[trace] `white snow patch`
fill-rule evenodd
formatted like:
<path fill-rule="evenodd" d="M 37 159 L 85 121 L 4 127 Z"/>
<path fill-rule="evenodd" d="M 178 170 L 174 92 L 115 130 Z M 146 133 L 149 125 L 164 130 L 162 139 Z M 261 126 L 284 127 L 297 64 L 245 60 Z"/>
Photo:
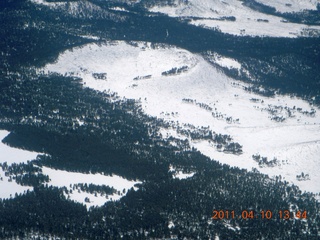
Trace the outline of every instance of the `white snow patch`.
<path fill-rule="evenodd" d="M 13 163 L 20 163 L 35 159 L 38 154 L 38 153 L 19 149 L 10 147 L 1 141 L 0 144 L 0 163 L 2 163 L 7 162 L 9 166 Z M 22 186 L 18 184 L 13 180 L 9 182 L 9 177 L 6 177 L 4 172 L 1 167 L 0 170 L 0 183 L 0 198 L 7 198 L 14 197 L 15 193 L 19 194 L 32 189 L 31 187 Z M 9 132 L 4 130 L 0 130 L 0 140 L 1 140 L 6 137 L 9 133 Z"/>
<path fill-rule="evenodd" d="M 224 225 L 229 229 L 233 231 L 239 231 L 240 229 L 240 227 L 238 226 L 234 227 L 230 224 L 225 222 Z"/>
<path fill-rule="evenodd" d="M 320 154 L 320 109 L 312 106 L 298 98 L 286 96 L 278 96 L 271 98 L 263 97 L 243 90 L 244 83 L 236 83 L 207 62 L 200 56 L 175 47 L 164 45 L 152 45 L 148 43 L 138 43 L 128 44 L 124 42 L 113 42 L 100 45 L 92 44 L 67 51 L 60 55 L 56 63 L 47 65 L 44 70 L 56 72 L 63 74 L 67 73 L 82 77 L 85 85 L 96 90 L 117 92 L 119 96 L 140 100 L 143 109 L 147 114 L 161 118 L 169 122 L 179 123 L 179 127 L 188 124 L 198 127 L 208 127 L 217 133 L 232 135 L 233 141 L 243 144 L 243 155 L 227 154 L 216 149 L 212 142 L 206 141 L 190 142 L 191 146 L 198 148 L 201 152 L 218 161 L 250 170 L 254 167 L 271 176 L 282 175 L 287 180 L 298 185 L 303 190 L 320 192 L 319 158 Z M 256 162 L 252 159 L 252 155 L 257 153 L 271 161 L 275 156 L 280 162 L 279 166 L 260 168 Z M 175 68 L 179 69 L 187 65 L 187 70 L 171 76 L 163 76 L 162 72 Z M 204 109 L 195 104 L 186 104 L 182 99 L 194 99 L 198 103 L 204 103 L 211 107 L 212 111 Z M 161 132 L 164 137 L 172 136 L 184 139 L 186 138 L 169 129 Z M 107 72 L 107 80 L 96 80 L 91 75 L 95 73 Z M 302 173 L 309 174 L 311 180 L 303 181 L 298 181 L 295 176 Z M 223 60 L 221 64 L 229 66 L 239 67 L 236 62 L 231 59 Z M 286 120 L 279 122 L 272 120 L 275 116 Z M 236 121 L 226 121 L 226 117 L 230 117 Z M 136 80 L 138 76 L 152 76 L 147 78 L 140 78 Z M 216 118 L 213 113 L 220 116 Z"/>
<path fill-rule="evenodd" d="M 85 125 L 84 124 L 85 122 L 84 121 L 79 119 L 80 118 L 76 118 L 76 120 L 79 126 Z"/>
<path fill-rule="evenodd" d="M 231 69 L 236 69 L 240 70 L 241 68 L 241 64 L 237 61 L 236 60 L 231 58 L 225 57 L 216 53 L 214 53 L 211 60 L 215 63 L 221 66 L 221 67 L 225 67 Z"/>
<path fill-rule="evenodd" d="M 48 2 L 45 0 L 29 0 L 32 2 L 36 4 L 43 5 L 50 7 L 54 7 L 54 8 L 56 7 L 63 6 L 67 3 L 63 2 Z"/>
<path fill-rule="evenodd" d="M 175 227 L 175 224 L 172 222 L 174 221 L 169 221 L 168 226 L 169 230 L 170 229 Z"/>
<path fill-rule="evenodd" d="M 40 155 L 40 153 L 28 151 L 16 148 L 13 148 L 1 142 L 0 143 L 0 163 L 7 162 L 9 166 L 10 164 L 15 163 L 22 163 L 27 161 L 28 160 L 32 160 L 36 158 L 39 153 Z M 5 130 L 0 130 L 0 140 L 4 139 L 10 132 L 9 132 Z"/>
<path fill-rule="evenodd" d="M 112 200 L 114 201 L 118 200 L 126 194 L 122 194 L 124 188 L 126 193 L 131 188 L 137 189 L 134 186 L 134 185 L 141 182 L 127 180 L 119 176 L 115 175 L 111 176 L 107 176 L 100 174 L 88 174 L 58 170 L 53 169 L 46 167 L 42 167 L 43 174 L 50 176 L 50 181 L 48 184 L 53 186 L 60 187 L 65 187 L 69 190 L 72 190 L 72 187 L 70 187 L 70 183 L 72 185 L 81 183 L 85 184 L 104 185 L 115 188 L 120 194 L 114 194 L 107 197 L 98 193 L 97 196 L 86 192 L 79 192 L 76 190 L 72 191 L 72 193 L 68 195 L 71 200 L 85 204 L 88 208 L 92 206 L 101 206 L 107 202 Z M 85 202 L 86 197 L 90 198 L 90 202 Z"/>
<path fill-rule="evenodd" d="M 194 177 L 192 176 L 196 173 L 195 172 L 185 173 L 182 172 L 184 171 L 176 170 L 171 164 L 169 167 L 169 172 L 172 172 L 173 174 L 173 178 L 177 178 L 181 180 L 182 179 L 186 179 L 192 177 Z"/>
<path fill-rule="evenodd" d="M 90 35 L 80 35 L 81 37 L 94 40 L 99 40 L 100 38 L 96 36 Z"/>
<path fill-rule="evenodd" d="M 108 9 L 111 9 L 109 10 L 120 11 L 125 12 L 129 12 L 129 11 L 122 7 L 113 7 Z"/>
<path fill-rule="evenodd" d="M 186 179 L 192 177 L 194 177 L 192 176 L 196 173 L 192 172 L 194 173 L 184 173 L 181 171 L 177 171 L 174 177 L 180 179 L 180 180 L 182 179 Z"/>

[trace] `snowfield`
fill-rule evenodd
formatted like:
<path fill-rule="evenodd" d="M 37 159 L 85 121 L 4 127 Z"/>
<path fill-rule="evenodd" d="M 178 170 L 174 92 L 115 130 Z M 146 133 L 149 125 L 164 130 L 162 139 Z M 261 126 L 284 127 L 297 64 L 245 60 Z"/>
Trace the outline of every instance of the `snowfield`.
<path fill-rule="evenodd" d="M 50 180 L 48 185 L 59 187 L 66 187 L 69 191 L 73 190 L 72 185 L 81 183 L 85 184 L 105 185 L 111 187 L 119 191 L 115 194 L 107 196 L 104 194 L 91 194 L 77 189 L 64 195 L 71 200 L 85 204 L 88 208 L 92 206 L 101 206 L 108 201 L 116 201 L 125 195 L 128 190 L 132 188 L 136 190 L 137 189 L 134 185 L 141 182 L 130 181 L 116 175 L 111 176 L 107 176 L 100 174 L 85 174 L 52 169 L 47 167 L 42 167 L 42 173 L 49 176 Z M 22 163 L 35 159 L 39 153 L 27 151 L 10 147 L 0 142 L 0 163 L 6 163 L 10 165 L 13 163 Z M 0 167 L 0 198 L 13 198 L 17 192 L 17 194 L 22 194 L 33 189 L 32 187 L 22 186 L 16 183 L 15 180 L 11 180 L 8 176 L 5 176 L 5 172 Z M 0 140 L 6 137 L 10 133 L 0 129 Z M 84 201 L 86 197 L 88 200 Z"/>
<path fill-rule="evenodd" d="M 49 185 L 60 187 L 66 187 L 69 191 L 70 194 L 65 194 L 67 198 L 77 202 L 84 203 L 88 208 L 92 206 L 100 206 L 104 205 L 108 201 L 114 201 L 118 200 L 125 195 L 128 190 L 132 188 L 137 189 L 134 185 L 141 182 L 130 181 L 116 175 L 111 176 L 107 176 L 100 174 L 88 174 L 51 169 L 52 168 L 43 167 L 42 170 L 44 174 L 50 176 L 50 180 Z M 115 194 L 107 196 L 104 194 L 97 193 L 96 195 L 85 192 L 84 191 L 74 190 L 72 186 L 80 183 L 85 184 L 104 185 L 115 188 L 121 194 Z M 88 202 L 84 201 L 88 197 Z M 73 193 L 70 193 L 71 189 Z M 122 191 L 125 190 L 125 193 Z"/>
<path fill-rule="evenodd" d="M 265 36 L 276 37 L 296 37 L 305 35 L 311 28 L 319 32 L 320 32 L 320 27 L 318 26 L 307 25 L 291 23 L 280 17 L 262 13 L 251 9 L 243 5 L 241 1 L 237 0 L 230 0 L 226 1 L 218 0 L 198 0 L 180 1 L 176 0 L 174 6 L 154 6 L 148 10 L 152 12 L 159 12 L 167 15 L 171 17 L 184 18 L 192 18 L 191 24 L 207 28 L 220 29 L 222 32 L 237 35 Z M 260 2 L 266 5 L 274 7 L 280 12 L 297 12 L 305 9 L 316 10 L 316 5 L 320 1 L 312 0 L 306 0 L 302 1 L 294 0 L 285 1 L 271 0 L 273 1 L 260 0 Z M 285 4 L 292 4 L 290 6 Z"/>
<path fill-rule="evenodd" d="M 99 44 L 91 44 L 69 50 L 61 54 L 56 63 L 47 65 L 43 70 L 47 72 L 56 72 L 81 77 L 85 86 L 101 91 L 108 91 L 117 92 L 119 96 L 140 100 L 143 109 L 147 114 L 161 118 L 180 126 L 184 124 L 191 124 L 197 127 L 208 127 L 216 133 L 229 134 L 237 142 L 243 146 L 243 155 L 228 154 L 217 150 L 210 141 L 193 141 L 187 137 L 179 135 L 175 130 L 175 126 L 169 129 L 161 129 L 161 133 L 164 138 L 171 136 L 183 139 L 188 139 L 190 143 L 204 154 L 218 161 L 250 170 L 254 168 L 263 173 L 273 176 L 281 175 L 283 179 L 299 186 L 303 191 L 320 192 L 320 164 L 319 160 L 320 152 L 320 122 L 319 109 L 298 98 L 286 96 L 277 96 L 273 98 L 263 97 L 243 90 L 244 84 L 231 79 L 200 56 L 172 46 L 138 42 L 127 43 L 122 41 Z M 240 69 L 242 65 L 235 60 L 216 55 L 216 63 L 226 67 Z M 276 158 L 272 165 L 260 164 L 252 158 L 253 154 L 265 157 L 270 161 Z M 205 109 L 196 104 L 187 103 L 182 99 L 192 99 L 194 103 L 203 103 L 209 106 L 212 110 Z M 96 79 L 97 74 L 103 74 L 104 79 Z M 296 177 L 302 174 L 307 178 Z"/>
<path fill-rule="evenodd" d="M 41 153 L 33 152 L 32 152 L 11 147 L 3 143 L 2 141 L 10 132 L 4 130 L 0 130 L 0 162 L 2 163 L 7 162 L 8 164 L 9 165 L 13 163 L 22 163 L 28 161 L 26 160 L 31 160 L 35 159 L 38 154 L 40 154 Z"/>

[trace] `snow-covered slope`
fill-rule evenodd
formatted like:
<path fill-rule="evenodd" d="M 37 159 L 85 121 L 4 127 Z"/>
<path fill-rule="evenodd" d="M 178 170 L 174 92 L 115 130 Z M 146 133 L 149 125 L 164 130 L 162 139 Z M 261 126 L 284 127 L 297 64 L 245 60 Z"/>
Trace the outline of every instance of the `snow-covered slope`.
<path fill-rule="evenodd" d="M 38 154 L 38 153 L 12 148 L 4 144 L 3 144 L 1 140 L 6 137 L 9 133 L 9 132 L 2 130 L 0 130 L 0 163 L 2 164 L 6 162 L 9 165 L 13 163 L 18 163 L 25 162 L 29 160 L 35 159 Z M 9 177 L 5 176 L 5 172 L 3 171 L 1 167 L 0 168 L 0 198 L 7 198 L 14 197 L 15 193 L 20 194 L 18 193 L 23 193 L 28 190 L 31 190 L 32 188 L 24 186 L 19 185 L 14 181 L 9 180 Z"/>
<path fill-rule="evenodd" d="M 85 0 L 75 1 L 48 2 L 44 0 L 29 0 L 35 4 L 44 6 L 48 7 L 52 9 L 58 10 L 62 13 L 66 15 L 72 16 L 76 18 L 93 19 L 93 18 L 98 19 L 111 19 L 117 21 L 122 21 L 126 18 L 124 17 L 116 14 L 104 9 L 97 5 Z M 123 8 L 111 8 L 111 10 L 116 11 L 127 11 Z"/>
<path fill-rule="evenodd" d="M 108 90 L 115 92 L 124 97 L 140 100 L 144 111 L 150 115 L 165 119 L 166 121 L 174 123 L 171 129 L 161 129 L 163 137 L 172 136 L 189 140 L 190 144 L 205 154 L 217 160 L 230 165 L 248 169 L 256 168 L 260 171 L 271 176 L 280 175 L 288 181 L 293 182 L 304 190 L 316 192 L 320 191 L 319 157 L 320 153 L 320 122 L 319 109 L 298 98 L 285 96 L 277 96 L 273 98 L 264 97 L 244 91 L 242 85 L 229 78 L 198 55 L 193 54 L 185 50 L 170 46 L 137 42 L 110 42 L 102 45 L 92 44 L 72 49 L 62 53 L 56 63 L 47 65 L 44 70 L 57 72 L 81 77 L 85 86 L 101 91 Z M 184 124 L 191 124 L 197 127 L 208 127 L 217 133 L 228 134 L 237 142 L 243 145 L 243 154 L 239 155 L 229 154 L 217 150 L 210 141 L 193 141 L 185 135 L 179 135 L 176 131 L 176 127 Z M 233 59 L 215 55 L 217 64 L 237 69 L 241 68 L 241 64 Z M 251 155 L 259 155 L 266 158 L 268 163 L 255 161 Z M 296 178 L 303 173 L 310 176 L 306 178 Z M 200 103 L 205 104 L 211 108 L 203 108 Z M 182 100 L 191 98 L 192 102 Z M 98 79 L 99 73 L 104 79 Z"/>
<path fill-rule="evenodd" d="M 318 0 L 284 0 L 286 1 L 280 0 L 271 0 L 273 1 L 267 0 L 255 0 L 258 2 L 263 4 L 267 6 L 273 7 L 279 12 L 300 12 L 304 10 L 316 10 L 317 8 L 317 4 L 320 4 L 320 1 Z"/>
<path fill-rule="evenodd" d="M 192 19 L 191 24 L 208 28 L 212 28 L 219 29 L 223 32 L 235 35 L 269 36 L 274 37 L 295 37 L 305 35 L 308 30 L 313 29 L 320 32 L 320 26 L 310 26 L 299 24 L 286 22 L 283 18 L 255 11 L 244 5 L 243 5 L 242 1 L 236 0 L 223 1 L 221 0 L 198 0 L 180 1 L 176 0 L 174 6 L 155 6 L 148 10 L 154 12 L 160 12 L 172 17 L 184 17 Z M 295 11 L 299 11 L 303 9 L 312 9 L 316 8 L 316 3 L 313 1 L 311 2 L 307 0 L 303 1 L 297 1 L 293 0 L 289 1 L 268 1 L 261 0 L 262 3 L 267 5 L 274 6 L 280 11 L 284 11 L 283 5 L 289 9 Z M 287 2 L 292 5 L 290 8 L 285 5 Z"/>
<path fill-rule="evenodd" d="M 32 160 L 36 158 L 36 156 L 40 153 L 34 152 L 32 152 L 15 148 L 13 148 L 3 143 L 2 142 L 1 140 L 5 138 L 9 133 L 9 132 L 4 130 L 0 130 L 0 162 L 2 163 L 6 162 L 9 164 L 7 165 L 14 163 L 22 163 L 27 161 L 28 160 Z"/>
<path fill-rule="evenodd" d="M 119 199 L 125 195 L 128 190 L 132 188 L 137 189 L 133 186 L 139 182 L 130 181 L 115 175 L 111 176 L 107 176 L 99 174 L 87 174 L 79 173 L 57 170 L 46 167 L 42 167 L 42 173 L 49 176 L 50 180 L 48 185 L 59 187 L 65 187 L 69 192 L 65 196 L 71 199 L 71 200 L 85 204 L 88 208 L 92 206 L 100 206 L 109 201 L 114 201 Z M 36 158 L 39 153 L 27 151 L 10 147 L 0 142 L 0 163 L 2 164 L 6 162 L 8 166 L 14 163 L 23 163 Z M 16 183 L 15 180 L 5 175 L 5 171 L 0 166 L 0 198 L 7 198 L 14 197 L 16 193 L 21 194 L 33 189 L 32 187 L 22 186 Z M 90 193 L 80 190 L 79 188 L 73 189 L 74 184 L 92 184 L 100 186 L 103 185 L 111 187 L 119 191 L 115 194 L 107 196 L 104 194 L 96 193 Z M 10 133 L 0 129 L 0 140 L 1 140 Z M 85 201 L 86 197 L 88 201 Z"/>

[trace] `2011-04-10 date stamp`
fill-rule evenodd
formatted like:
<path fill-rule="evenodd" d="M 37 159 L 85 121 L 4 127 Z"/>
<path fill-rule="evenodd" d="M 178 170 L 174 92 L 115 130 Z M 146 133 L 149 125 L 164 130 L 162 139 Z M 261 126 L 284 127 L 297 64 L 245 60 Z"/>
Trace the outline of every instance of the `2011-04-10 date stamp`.
<path fill-rule="evenodd" d="M 213 210 L 211 218 L 215 220 L 228 219 L 264 219 L 268 220 L 275 219 L 281 219 L 285 220 L 294 219 L 307 219 L 307 212 L 306 210 L 302 211 L 295 211 L 295 212 L 287 210 L 279 210 L 276 212 L 269 210 L 262 210 L 258 212 L 257 212 L 253 210 L 242 210 L 241 212 L 237 212 L 233 210 Z"/>

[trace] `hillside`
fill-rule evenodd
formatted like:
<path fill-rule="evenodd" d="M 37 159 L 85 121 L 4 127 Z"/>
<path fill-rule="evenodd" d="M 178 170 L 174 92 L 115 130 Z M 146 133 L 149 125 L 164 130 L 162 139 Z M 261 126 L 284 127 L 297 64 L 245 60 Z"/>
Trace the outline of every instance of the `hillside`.
<path fill-rule="evenodd" d="M 319 185 L 320 124 L 319 23 L 319 3 L 315 1 L 264 1 L 260 0 L 226 1 L 179 1 L 73 0 L 5 0 L 0 3 L 0 41 L 0 184 L 0 239 L 266 239 L 319 239 L 320 222 Z"/>

